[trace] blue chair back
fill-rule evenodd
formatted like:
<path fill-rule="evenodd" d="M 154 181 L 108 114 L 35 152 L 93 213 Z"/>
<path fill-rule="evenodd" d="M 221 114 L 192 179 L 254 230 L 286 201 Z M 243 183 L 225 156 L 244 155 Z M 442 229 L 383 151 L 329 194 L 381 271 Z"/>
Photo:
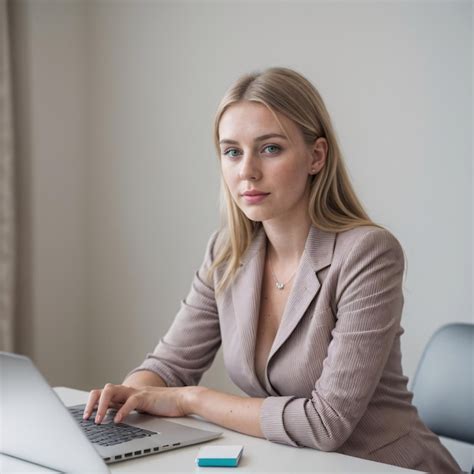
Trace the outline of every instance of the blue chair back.
<path fill-rule="evenodd" d="M 455 323 L 446 325 L 437 330 L 428 343 L 423 354 L 415 375 L 411 389 L 414 394 L 413 403 L 417 408 L 422 420 L 432 431 L 438 435 L 469 443 L 474 445 L 474 324 L 462 323 Z"/>

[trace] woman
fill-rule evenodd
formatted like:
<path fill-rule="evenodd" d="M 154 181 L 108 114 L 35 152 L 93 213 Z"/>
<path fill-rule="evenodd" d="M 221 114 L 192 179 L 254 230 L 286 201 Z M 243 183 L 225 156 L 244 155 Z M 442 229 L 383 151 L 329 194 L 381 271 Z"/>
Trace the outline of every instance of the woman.
<path fill-rule="evenodd" d="M 210 238 L 203 263 L 169 331 L 140 367 L 131 372 L 121 385 L 107 384 L 104 389 L 91 391 L 84 416 L 88 417 L 97 404 L 96 422 L 101 423 L 108 406 L 120 407 L 114 420 L 121 421 L 133 409 L 161 416 L 199 415 L 226 428 L 281 443 L 343 453 L 372 460 L 432 472 L 459 472 L 459 467 L 434 434 L 420 421 L 402 372 L 400 347 L 404 254 L 397 240 L 387 231 L 371 222 L 351 187 L 326 107 L 316 89 L 298 73 L 284 68 L 271 68 L 260 74 L 242 76 L 228 91 L 218 109 L 215 121 L 215 137 L 222 175 L 225 206 L 223 227 Z M 209 368 L 222 342 L 225 364 L 231 378 L 249 397 L 238 397 L 197 385 L 204 371 Z"/>

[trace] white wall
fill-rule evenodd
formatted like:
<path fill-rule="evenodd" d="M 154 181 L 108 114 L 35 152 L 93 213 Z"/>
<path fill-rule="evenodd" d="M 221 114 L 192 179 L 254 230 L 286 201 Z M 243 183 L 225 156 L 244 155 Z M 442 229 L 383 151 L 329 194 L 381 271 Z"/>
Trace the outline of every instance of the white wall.
<path fill-rule="evenodd" d="M 426 341 L 436 328 L 450 321 L 472 321 L 472 6 L 470 2 L 159 2 L 143 1 L 49 2 L 21 0 L 17 14 L 22 20 L 30 51 L 18 51 L 36 66 L 27 72 L 26 86 L 32 110 L 22 106 L 33 130 L 21 130 L 30 146 L 23 159 L 32 163 L 32 308 L 34 352 L 52 383 L 87 387 L 121 379 L 125 373 L 139 363 L 169 326 L 201 260 L 207 238 L 217 224 L 218 170 L 212 145 L 211 124 L 218 101 L 230 83 L 242 73 L 275 65 L 294 67 L 317 85 L 333 118 L 355 187 L 373 219 L 392 230 L 404 247 L 409 261 L 405 290 L 403 361 L 406 373 L 411 377 Z M 219 360 L 203 383 L 233 391 Z M 58 368 L 57 358 L 69 347 L 68 363 Z"/>

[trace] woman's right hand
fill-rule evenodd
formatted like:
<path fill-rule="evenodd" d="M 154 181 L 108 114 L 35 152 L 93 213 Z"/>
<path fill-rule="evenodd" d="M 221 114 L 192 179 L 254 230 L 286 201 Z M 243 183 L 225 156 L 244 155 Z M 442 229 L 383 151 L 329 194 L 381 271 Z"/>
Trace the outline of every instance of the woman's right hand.
<path fill-rule="evenodd" d="M 154 415 L 172 417 L 179 417 L 188 415 L 185 408 L 185 397 L 194 387 L 148 387 L 135 388 L 124 385 L 115 385 L 108 383 L 101 389 L 96 389 L 91 391 L 84 411 L 83 419 L 88 419 L 96 406 L 97 410 L 95 421 L 98 425 L 102 422 L 109 408 L 114 408 L 118 409 L 114 419 L 116 423 L 122 421 L 132 410 L 136 410 Z"/>

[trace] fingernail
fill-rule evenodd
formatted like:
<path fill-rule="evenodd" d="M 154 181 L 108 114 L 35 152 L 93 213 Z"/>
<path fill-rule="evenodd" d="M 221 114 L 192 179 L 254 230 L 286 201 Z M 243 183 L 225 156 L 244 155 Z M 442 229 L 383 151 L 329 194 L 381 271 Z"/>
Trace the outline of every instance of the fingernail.
<path fill-rule="evenodd" d="M 116 423 L 119 423 L 120 422 L 122 418 L 121 415 L 117 414 L 114 419 L 115 424 Z"/>
<path fill-rule="evenodd" d="M 95 419 L 95 423 L 98 424 L 101 422 L 102 418 L 102 416 L 101 415 L 97 415 Z"/>
<path fill-rule="evenodd" d="M 84 412 L 83 417 L 84 421 L 85 420 L 89 417 L 90 413 L 88 412 Z"/>

